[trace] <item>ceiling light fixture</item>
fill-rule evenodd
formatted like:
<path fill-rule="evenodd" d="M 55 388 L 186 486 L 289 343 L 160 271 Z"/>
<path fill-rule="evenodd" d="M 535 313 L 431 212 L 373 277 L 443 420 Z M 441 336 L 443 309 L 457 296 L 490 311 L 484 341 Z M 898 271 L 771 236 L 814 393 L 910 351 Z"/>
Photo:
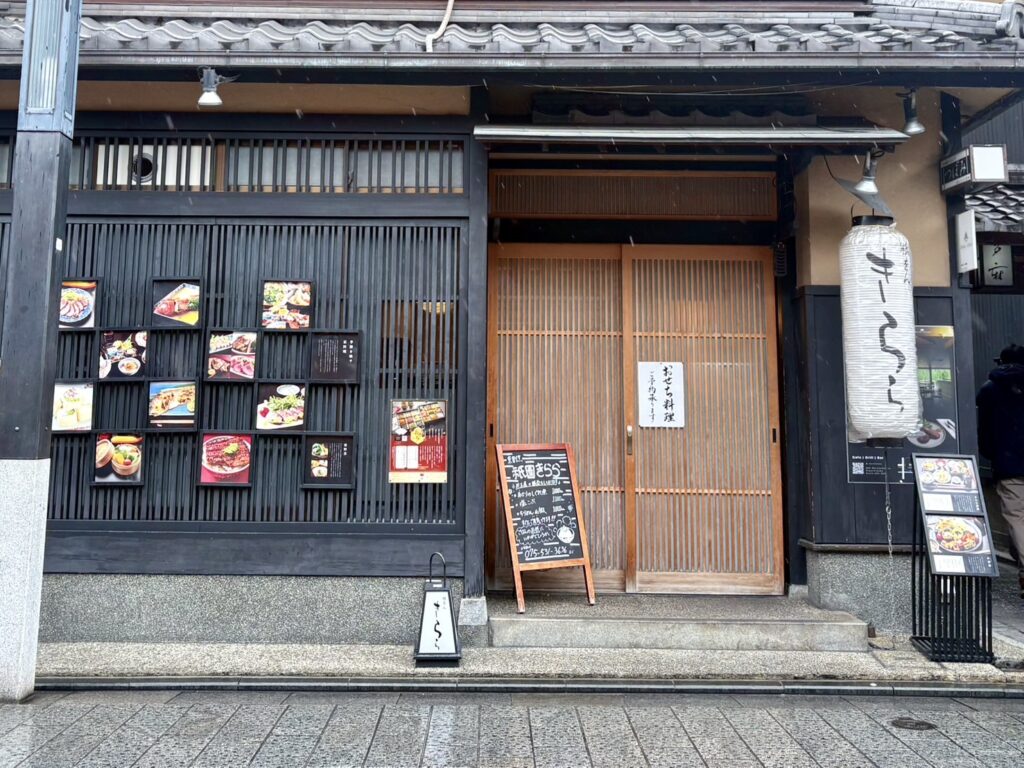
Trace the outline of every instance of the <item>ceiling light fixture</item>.
<path fill-rule="evenodd" d="M 222 106 L 223 102 L 218 92 L 219 85 L 234 81 L 238 77 L 225 77 L 218 74 L 214 68 L 210 67 L 204 67 L 200 69 L 201 75 L 202 93 L 198 100 L 198 106 L 202 108 L 214 108 Z"/>

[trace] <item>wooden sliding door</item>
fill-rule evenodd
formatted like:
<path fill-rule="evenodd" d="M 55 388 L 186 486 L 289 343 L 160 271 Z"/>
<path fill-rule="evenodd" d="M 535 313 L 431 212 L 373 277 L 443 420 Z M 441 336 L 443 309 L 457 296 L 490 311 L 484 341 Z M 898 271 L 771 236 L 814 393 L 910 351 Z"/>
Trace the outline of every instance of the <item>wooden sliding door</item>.
<path fill-rule="evenodd" d="M 575 449 L 596 585 L 599 591 L 726 593 L 779 593 L 783 588 L 774 304 L 770 251 L 760 248 L 715 247 L 517 244 L 491 247 L 489 309 L 489 487 L 496 488 L 493 443 L 570 442 Z M 683 428 L 639 427 L 637 364 L 657 360 L 683 364 Z M 511 584 L 511 567 L 500 502 L 492 494 L 487 512 L 488 574 L 491 587 L 506 588 Z M 578 573 L 551 571 L 530 575 L 525 588 L 580 589 Z"/>

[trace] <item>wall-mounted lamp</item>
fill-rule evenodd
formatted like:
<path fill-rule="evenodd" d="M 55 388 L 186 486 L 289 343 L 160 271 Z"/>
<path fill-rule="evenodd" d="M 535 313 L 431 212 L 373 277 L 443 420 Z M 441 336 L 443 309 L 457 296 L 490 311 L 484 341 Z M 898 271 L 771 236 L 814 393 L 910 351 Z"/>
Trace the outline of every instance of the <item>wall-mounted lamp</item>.
<path fill-rule="evenodd" d="M 919 120 L 917 110 L 917 97 L 916 90 L 912 89 L 902 94 L 905 119 L 905 123 L 902 129 L 903 133 L 909 136 L 913 136 L 922 134 L 926 132 L 926 128 Z"/>
<path fill-rule="evenodd" d="M 217 91 L 219 85 L 236 80 L 238 77 L 225 77 L 218 74 L 214 68 L 208 67 L 201 68 L 201 75 L 202 93 L 198 100 L 198 106 L 202 108 L 214 108 L 222 106 L 223 102 Z"/>
<path fill-rule="evenodd" d="M 882 198 L 879 191 L 876 180 L 878 161 L 885 153 L 879 149 L 872 149 L 867 152 L 861 179 L 855 182 L 840 178 L 835 178 L 836 182 L 848 192 L 873 210 L 885 216 L 893 216 L 891 210 Z"/>

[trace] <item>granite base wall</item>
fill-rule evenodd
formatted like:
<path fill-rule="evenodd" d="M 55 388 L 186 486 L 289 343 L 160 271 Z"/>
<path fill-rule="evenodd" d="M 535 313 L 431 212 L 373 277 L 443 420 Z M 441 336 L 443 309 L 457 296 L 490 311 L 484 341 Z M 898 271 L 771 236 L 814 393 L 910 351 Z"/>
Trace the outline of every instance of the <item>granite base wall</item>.
<path fill-rule="evenodd" d="M 204 642 L 346 644 L 412 644 L 418 634 L 424 580 L 409 578 L 253 576 L 111 575 L 45 574 L 43 579 L 40 642 Z M 462 596 L 462 579 L 450 580 L 456 607 Z"/>
<path fill-rule="evenodd" d="M 887 553 L 874 554 L 807 551 L 808 596 L 812 604 L 822 608 L 846 611 L 872 624 L 880 631 L 910 634 L 912 629 L 911 602 L 911 558 L 909 554 L 894 554 L 891 559 Z"/>

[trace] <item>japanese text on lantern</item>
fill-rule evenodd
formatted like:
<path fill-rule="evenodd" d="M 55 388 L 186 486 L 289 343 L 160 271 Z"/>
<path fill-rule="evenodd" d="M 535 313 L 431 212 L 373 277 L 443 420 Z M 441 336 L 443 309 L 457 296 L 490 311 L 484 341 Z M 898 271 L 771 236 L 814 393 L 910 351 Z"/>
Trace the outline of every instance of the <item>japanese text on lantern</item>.
<path fill-rule="evenodd" d="M 907 362 L 907 357 L 903 350 L 888 343 L 886 336 L 888 331 L 895 331 L 899 326 L 898 320 L 884 308 L 887 303 L 885 287 L 890 284 L 890 278 L 894 276 L 894 270 L 898 265 L 886 256 L 886 252 L 883 247 L 881 257 L 870 251 L 866 252 L 866 258 L 871 264 L 871 270 L 879 275 L 878 285 L 882 306 L 881 313 L 884 321 L 879 327 L 878 335 L 881 351 L 894 357 L 895 371 L 888 375 L 888 403 L 900 406 L 900 412 L 904 410 L 905 404 L 893 396 L 892 389 L 897 383 L 896 376 L 902 372 Z M 895 275 L 904 284 L 910 283 L 909 259 L 905 259 L 899 274 Z"/>

